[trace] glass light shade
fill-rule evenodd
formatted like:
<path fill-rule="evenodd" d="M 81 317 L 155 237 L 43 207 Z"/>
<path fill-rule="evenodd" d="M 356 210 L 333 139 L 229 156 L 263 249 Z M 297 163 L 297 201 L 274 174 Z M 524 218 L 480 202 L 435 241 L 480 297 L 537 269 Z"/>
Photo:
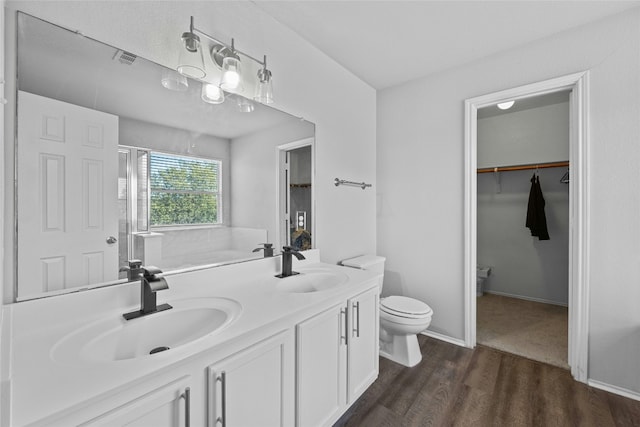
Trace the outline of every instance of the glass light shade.
<path fill-rule="evenodd" d="M 235 57 L 231 56 L 224 57 L 222 68 L 222 75 L 220 87 L 224 90 L 234 91 L 238 91 L 242 89 L 241 80 L 241 64 L 239 59 Z"/>
<path fill-rule="evenodd" d="M 238 97 L 237 102 L 238 110 L 241 112 L 246 113 L 250 113 L 254 111 L 255 107 L 255 105 L 249 100 L 243 97 Z"/>
<path fill-rule="evenodd" d="M 171 69 L 163 69 L 162 74 L 161 83 L 163 87 L 169 90 L 183 92 L 188 89 L 188 82 L 187 77 L 180 74 L 176 71 Z"/>
<path fill-rule="evenodd" d="M 223 103 L 225 99 L 224 92 L 221 88 L 214 84 L 202 83 L 201 97 L 204 102 L 212 104 L 219 104 Z"/>
<path fill-rule="evenodd" d="M 274 102 L 273 97 L 273 92 L 271 74 L 268 70 L 260 70 L 258 73 L 258 85 L 257 83 L 254 99 L 255 100 L 264 104 L 270 104 Z"/>
<path fill-rule="evenodd" d="M 196 79 L 200 79 L 206 76 L 204 61 L 202 50 L 200 47 L 199 39 L 195 34 L 189 33 L 184 33 L 182 37 L 184 46 L 180 51 L 179 60 L 177 68 L 177 71 L 184 76 Z"/>

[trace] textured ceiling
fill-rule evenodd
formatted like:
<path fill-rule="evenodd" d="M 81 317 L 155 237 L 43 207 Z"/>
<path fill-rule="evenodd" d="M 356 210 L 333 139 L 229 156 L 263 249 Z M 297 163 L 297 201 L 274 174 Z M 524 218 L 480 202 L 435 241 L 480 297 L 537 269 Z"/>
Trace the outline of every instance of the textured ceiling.
<path fill-rule="evenodd" d="M 295 32 L 376 89 L 382 89 L 445 70 L 567 30 L 636 7 L 640 7 L 640 1 L 453 1 L 254 1 L 255 5 Z"/>

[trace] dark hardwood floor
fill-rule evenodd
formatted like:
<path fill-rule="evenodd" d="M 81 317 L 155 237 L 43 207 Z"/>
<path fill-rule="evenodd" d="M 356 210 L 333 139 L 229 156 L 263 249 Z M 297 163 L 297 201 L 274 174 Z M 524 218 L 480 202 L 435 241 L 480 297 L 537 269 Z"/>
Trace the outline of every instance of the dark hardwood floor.
<path fill-rule="evenodd" d="M 558 426 L 640 426 L 640 402 L 603 391 L 573 380 L 569 371 L 482 346 L 472 350 L 423 336 L 418 336 L 424 359 L 414 368 L 407 368 L 380 357 L 380 374 L 378 379 L 333 427 L 363 426 L 370 427 L 438 426 L 533 426 L 537 427 Z"/>

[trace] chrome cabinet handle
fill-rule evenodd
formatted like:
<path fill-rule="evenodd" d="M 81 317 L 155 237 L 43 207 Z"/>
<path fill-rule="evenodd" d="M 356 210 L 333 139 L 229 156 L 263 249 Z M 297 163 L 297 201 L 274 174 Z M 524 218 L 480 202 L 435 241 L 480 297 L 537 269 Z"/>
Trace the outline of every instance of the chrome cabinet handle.
<path fill-rule="evenodd" d="M 112 245 L 110 244 L 115 244 L 117 242 L 117 238 L 113 236 L 111 236 L 106 239 L 106 243 Z"/>
<path fill-rule="evenodd" d="M 347 344 L 347 335 L 348 337 L 347 328 L 347 313 L 346 306 L 345 308 L 341 308 L 340 313 L 340 334 L 341 343 Z"/>
<path fill-rule="evenodd" d="M 361 337 L 360 336 L 360 314 L 359 301 L 356 302 L 352 304 L 353 318 L 353 322 L 355 325 L 355 327 L 352 332 L 355 336 L 357 338 Z"/>
<path fill-rule="evenodd" d="M 185 402 L 185 427 L 190 427 L 190 387 L 186 387 L 183 394 L 179 398 L 184 398 Z"/>
<path fill-rule="evenodd" d="M 221 383 L 221 414 L 216 420 L 216 424 L 220 423 L 222 427 L 226 427 L 226 372 L 222 372 L 216 379 L 216 381 Z"/>

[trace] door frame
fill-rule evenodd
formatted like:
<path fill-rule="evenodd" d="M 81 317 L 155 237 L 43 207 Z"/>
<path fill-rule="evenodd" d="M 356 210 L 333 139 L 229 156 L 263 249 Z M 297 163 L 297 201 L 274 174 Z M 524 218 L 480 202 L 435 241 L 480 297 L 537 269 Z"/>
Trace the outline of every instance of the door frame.
<path fill-rule="evenodd" d="M 276 146 L 276 161 L 278 165 L 276 175 L 276 218 L 277 218 L 275 230 L 275 248 L 277 252 L 284 244 L 282 241 L 283 230 L 285 221 L 282 210 L 281 201 L 283 197 L 287 197 L 285 193 L 283 176 L 282 172 L 285 167 L 286 153 L 293 150 L 307 146 L 311 146 L 311 217 L 312 219 L 310 232 L 312 237 L 312 248 L 316 248 L 315 235 L 316 225 L 315 194 L 315 137 L 311 137 Z"/>
<path fill-rule="evenodd" d="M 568 361 L 572 375 L 578 381 L 587 383 L 588 375 L 589 277 L 589 168 L 589 72 L 585 71 L 535 83 L 496 92 L 465 100 L 465 183 L 464 232 L 465 252 L 464 257 L 465 335 L 465 345 L 472 349 L 476 344 L 476 286 L 477 244 L 477 109 L 509 100 L 516 100 L 571 89 L 570 104 L 570 157 L 571 177 L 569 185 L 569 213 L 570 219 L 569 242 L 569 282 Z"/>

